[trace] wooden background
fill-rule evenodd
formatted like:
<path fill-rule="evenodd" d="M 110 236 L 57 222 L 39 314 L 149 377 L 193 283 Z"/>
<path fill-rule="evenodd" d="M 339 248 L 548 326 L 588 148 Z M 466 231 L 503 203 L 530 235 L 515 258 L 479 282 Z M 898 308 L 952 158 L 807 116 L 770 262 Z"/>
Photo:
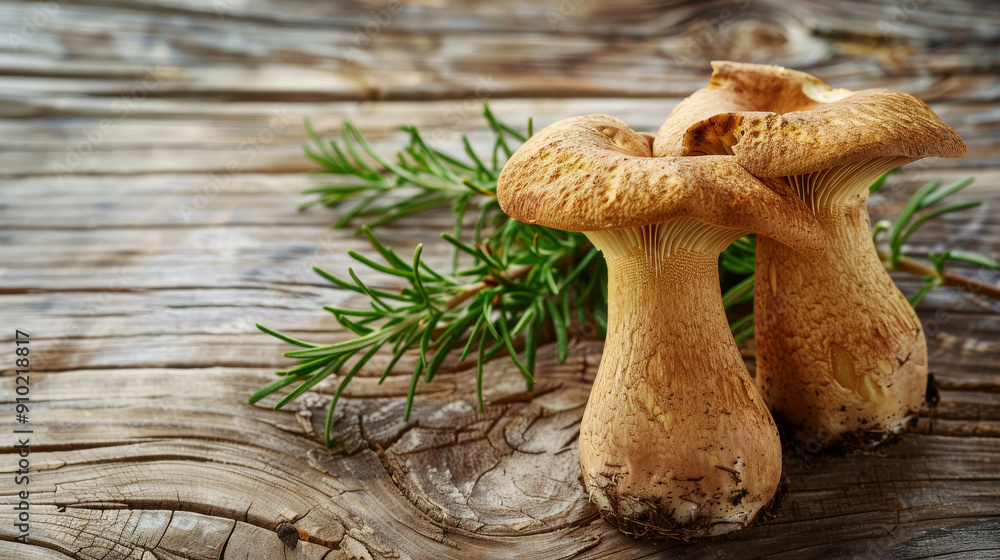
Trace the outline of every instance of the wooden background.
<path fill-rule="evenodd" d="M 541 351 L 536 392 L 524 395 L 519 374 L 503 359 L 487 367 L 487 411 L 474 412 L 474 380 L 459 366 L 421 387 L 411 422 L 400 418 L 409 374 L 406 363 L 380 387 L 370 375 L 353 381 L 335 424 L 344 444 L 330 453 L 317 440 L 331 384 L 283 411 L 247 404 L 247 396 L 286 364 L 283 345 L 253 329 L 254 321 L 317 342 L 347 337 L 320 305 L 351 304 L 350 298 L 309 272 L 310 263 L 344 273 L 349 248 L 366 249 L 349 231 L 328 230 L 336 211 L 295 212 L 303 189 L 318 183 L 302 151 L 304 114 L 329 136 L 350 118 L 383 149 L 393 152 L 403 141 L 400 124 L 419 124 L 440 147 L 457 147 L 461 132 L 483 144 L 482 100 L 512 124 L 534 115 L 539 127 L 568 116 L 592 113 L 617 115 L 638 130 L 654 131 L 679 99 L 707 82 L 709 60 L 719 58 L 776 63 L 811 72 L 839 88 L 892 87 L 922 97 L 968 140 L 968 157 L 914 164 L 872 202 L 872 214 L 893 216 L 911 191 L 928 179 L 978 178 L 958 200 L 982 199 L 985 204 L 920 232 L 913 248 L 960 247 L 1000 257 L 999 72 L 1000 4 L 954 0 L 661 2 L 576 0 L 452 1 L 90 0 L 0 1 L 0 308 L 4 354 L 0 390 L 2 425 L 14 429 L 14 328 L 31 334 L 31 545 L 14 544 L 14 434 L 0 445 L 0 559 L 547 558 L 699 558 L 997 558 L 1000 550 L 1000 302 L 952 291 L 936 290 L 918 307 L 929 336 L 930 365 L 942 395 L 900 442 L 873 453 L 831 458 L 801 444 L 787 454 L 788 493 L 774 519 L 729 541 L 689 545 L 632 541 L 600 521 L 579 488 L 575 437 L 602 345 L 578 339 L 566 365 L 557 365 L 552 347 Z M 423 240 L 429 260 L 442 260 L 449 252 L 437 238 L 450 219 L 444 212 L 421 215 L 382 230 L 381 238 L 404 253 Z M 301 538 L 294 549 L 284 547 L 276 529 L 292 523 Z M 918 279 L 898 277 L 904 292 L 915 292 Z"/>

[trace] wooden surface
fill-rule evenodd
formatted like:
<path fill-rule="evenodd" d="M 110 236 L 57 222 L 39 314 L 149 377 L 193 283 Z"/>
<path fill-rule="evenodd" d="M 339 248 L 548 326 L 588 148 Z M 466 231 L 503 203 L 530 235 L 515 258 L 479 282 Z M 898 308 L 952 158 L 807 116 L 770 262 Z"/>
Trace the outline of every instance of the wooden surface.
<path fill-rule="evenodd" d="M 32 335 L 30 546 L 14 543 L 14 434 L 0 444 L 0 559 L 546 558 L 680 558 L 1000 558 L 1000 302 L 939 290 L 919 305 L 941 398 L 898 443 L 873 453 L 831 457 L 799 444 L 786 454 L 788 491 L 774 519 L 731 540 L 691 545 L 632 541 L 601 522 L 581 491 L 574 438 L 602 348 L 598 341 L 576 340 L 568 363 L 559 366 L 549 346 L 540 353 L 535 393 L 524 394 L 519 374 L 503 359 L 487 366 L 487 411 L 474 412 L 474 381 L 461 363 L 421 388 L 410 423 L 401 421 L 408 364 L 379 387 L 370 370 L 351 384 L 335 425 L 343 444 L 328 452 L 317 439 L 332 384 L 282 411 L 246 404 L 247 396 L 286 364 L 283 345 L 253 329 L 254 321 L 317 342 L 347 337 L 321 306 L 353 303 L 309 271 L 310 263 L 343 273 L 348 249 L 366 246 L 348 231 L 328 230 L 337 213 L 322 208 L 296 214 L 314 167 L 302 154 L 304 114 L 330 136 L 349 118 L 388 151 L 400 146 L 399 124 L 419 124 L 440 147 L 455 147 L 462 132 L 483 143 L 482 99 L 512 124 L 534 115 L 538 127 L 568 116 L 600 112 L 620 117 L 638 130 L 654 131 L 679 99 L 706 82 L 710 58 L 776 62 L 814 73 L 837 87 L 896 87 L 928 101 L 969 143 L 968 158 L 922 162 L 898 176 L 871 204 L 874 216 L 896 214 L 907 194 L 927 179 L 978 178 L 959 200 L 984 199 L 984 205 L 918 233 L 913 248 L 958 247 L 1000 256 L 999 78 L 1000 5 L 968 2 L 663 2 L 566 0 L 362 2 L 127 0 L 0 2 L 0 314 L 2 424 L 14 430 L 13 329 Z M 423 240 L 427 259 L 441 261 L 449 252 L 436 238 L 450 219 L 446 212 L 417 216 L 380 232 L 386 242 L 404 252 Z M 294 550 L 281 543 L 282 524 L 293 524 L 300 538 Z M 899 277 L 904 292 L 915 292 L 918 279 Z"/>

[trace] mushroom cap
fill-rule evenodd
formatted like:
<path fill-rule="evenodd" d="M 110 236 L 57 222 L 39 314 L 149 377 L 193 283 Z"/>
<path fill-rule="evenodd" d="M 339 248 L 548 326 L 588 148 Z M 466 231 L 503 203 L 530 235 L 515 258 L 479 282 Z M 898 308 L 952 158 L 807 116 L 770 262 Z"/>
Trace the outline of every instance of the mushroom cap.
<path fill-rule="evenodd" d="M 822 252 L 824 241 L 821 228 L 809 209 L 788 186 L 778 181 L 762 181 L 749 174 L 730 156 L 654 158 L 647 138 L 635 132 L 620 120 L 604 115 L 573 117 L 553 124 L 533 136 L 516 151 L 504 167 L 498 181 L 497 196 L 503 211 L 518 221 L 571 231 L 601 231 L 659 224 L 678 217 L 694 218 L 715 226 L 740 229 L 771 237 L 811 257 Z"/>
<path fill-rule="evenodd" d="M 967 151 L 964 141 L 923 102 L 908 94 L 885 89 L 869 89 L 855 92 L 830 87 L 811 75 L 775 66 L 713 61 L 714 72 L 707 87 L 694 93 L 678 105 L 658 132 L 653 147 L 656 156 L 688 156 L 698 144 L 725 143 L 743 168 L 760 177 L 776 177 L 808 173 L 840 165 L 889 156 L 921 157 L 963 157 Z"/>

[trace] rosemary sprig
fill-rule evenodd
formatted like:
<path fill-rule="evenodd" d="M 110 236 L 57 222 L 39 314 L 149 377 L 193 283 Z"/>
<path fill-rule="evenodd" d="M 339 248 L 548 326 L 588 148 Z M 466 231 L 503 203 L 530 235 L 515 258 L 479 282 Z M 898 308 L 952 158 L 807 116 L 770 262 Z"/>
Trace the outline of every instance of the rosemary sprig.
<path fill-rule="evenodd" d="M 299 384 L 274 406 L 279 409 L 330 376 L 342 374 L 326 417 L 325 439 L 329 445 L 335 407 L 346 386 L 369 360 L 385 347 L 392 356 L 379 381 L 383 381 L 409 349 L 417 352 L 403 417 L 408 418 L 419 381 L 430 382 L 451 354 L 461 362 L 475 360 L 479 409 L 483 409 L 482 364 L 499 355 L 508 354 L 532 389 L 535 358 L 541 342 L 555 340 L 560 362 L 567 358 L 570 334 L 592 329 L 602 338 L 606 327 L 606 266 L 584 235 L 516 222 L 502 213 L 496 200 L 496 185 L 503 163 L 533 132 L 530 118 L 526 135 L 501 121 L 485 105 L 483 114 L 494 137 L 488 155 L 483 158 L 463 135 L 463 156 L 449 155 L 429 146 L 415 127 L 404 127 L 409 143 L 392 160 L 376 150 L 352 124 L 345 123 L 340 142 L 322 140 L 307 120 L 306 125 L 313 144 L 305 148 L 308 156 L 325 168 L 323 172 L 348 181 L 308 190 L 317 197 L 301 208 L 322 204 L 331 207 L 354 202 L 333 225 L 338 228 L 363 220 L 359 230 L 369 241 L 382 263 L 353 251 L 348 255 L 368 268 L 407 282 L 399 292 L 380 291 L 363 282 L 351 267 L 346 279 L 315 267 L 315 271 L 335 285 L 368 298 L 368 309 L 325 308 L 356 338 L 330 345 L 299 341 L 259 325 L 260 330 L 301 348 L 284 353 L 299 362 L 250 397 L 253 403 L 290 385 Z M 915 304 L 938 284 L 966 287 L 971 280 L 943 270 L 947 260 L 962 260 L 996 268 L 997 262 L 983 255 L 955 250 L 923 256 L 934 266 L 920 264 L 903 251 L 905 243 L 926 221 L 979 203 L 932 207 L 969 184 L 970 180 L 939 190 L 938 184 L 924 186 L 912 197 L 896 223 L 879 222 L 872 234 L 890 233 L 888 249 L 882 252 L 887 267 L 926 276 L 924 287 L 910 299 Z M 449 205 L 456 219 L 453 229 L 441 237 L 455 248 L 449 272 L 438 271 L 421 260 L 422 244 L 406 260 L 378 240 L 371 229 L 419 212 Z M 749 306 L 753 298 L 755 239 L 747 235 L 722 252 L 719 263 L 725 309 L 735 312 Z M 738 343 L 753 337 L 753 314 L 735 314 L 731 327 Z M 872 193 L 882 186 L 891 171 L 871 186 Z M 478 212 L 474 219 L 466 215 L 471 208 Z"/>
<path fill-rule="evenodd" d="M 490 156 L 482 159 L 464 136 L 465 158 L 454 157 L 428 147 L 416 129 L 406 126 L 410 142 L 394 162 L 377 152 L 351 124 L 345 124 L 341 148 L 336 142 L 324 143 L 309 126 L 314 145 L 306 152 L 331 173 L 352 178 L 352 183 L 312 189 L 319 204 L 336 205 L 353 198 L 358 201 L 334 226 L 343 227 L 354 219 L 369 219 L 360 229 L 380 256 L 382 263 L 352 251 L 349 256 L 375 271 L 403 279 L 409 284 L 395 294 L 365 284 L 351 268 L 346 279 L 317 268 L 317 272 L 335 285 L 369 298 L 369 310 L 325 308 L 357 338 L 329 346 L 297 341 L 258 325 L 261 330 L 303 348 L 284 354 L 299 361 L 297 366 L 278 373 L 279 378 L 250 397 L 253 403 L 291 384 L 300 384 L 274 406 L 280 408 L 354 360 L 338 386 L 327 415 L 325 436 L 328 443 L 337 400 L 356 373 L 383 347 L 389 347 L 392 357 L 379 380 L 384 380 L 409 349 L 419 350 L 412 375 L 404 415 L 408 419 L 418 382 L 430 382 L 453 350 L 463 362 L 473 355 L 477 371 L 477 399 L 482 410 L 482 364 L 503 352 L 510 356 L 531 390 L 538 346 L 544 340 L 556 340 L 560 361 L 567 357 L 570 331 L 592 323 L 602 336 L 606 325 L 606 267 L 584 235 L 509 220 L 498 208 L 495 192 L 502 163 L 527 136 L 496 119 L 487 107 L 484 113 L 495 138 Z M 440 272 L 420 261 L 421 245 L 407 261 L 377 240 L 371 229 L 424 209 L 449 204 L 456 217 L 454 230 L 441 236 L 454 247 L 451 272 Z M 479 211 L 467 236 L 465 214 L 471 206 Z M 385 194 L 405 187 L 410 190 L 399 200 L 390 200 Z M 524 341 L 521 353 L 513 345 L 521 336 Z"/>
<path fill-rule="evenodd" d="M 479 243 L 470 245 L 446 233 L 442 238 L 472 258 L 473 264 L 454 275 L 438 273 L 420 261 L 422 245 L 418 245 L 411 260 L 405 260 L 378 241 L 366 225 L 360 229 L 386 263 L 382 264 L 351 250 L 350 257 L 377 271 L 406 279 L 409 285 L 398 292 L 381 291 L 365 284 L 351 268 L 348 281 L 321 269 L 314 269 L 335 285 L 367 297 L 370 309 L 359 310 L 325 307 L 346 328 L 358 336 L 352 340 L 324 346 L 295 340 L 258 325 L 260 329 L 302 348 L 284 354 L 300 361 L 298 366 L 278 373 L 279 379 L 256 392 L 251 398 L 252 403 L 290 384 L 302 383 L 275 405 L 278 409 L 345 366 L 352 357 L 361 355 L 343 377 L 337 389 L 326 420 L 325 438 L 329 441 L 334 409 L 342 392 L 357 372 L 384 346 L 390 345 L 392 356 L 379 381 L 383 381 L 409 348 L 419 348 L 419 356 L 412 373 L 404 416 L 408 418 L 419 380 L 431 381 L 451 351 L 461 349 L 460 360 L 476 355 L 478 407 L 483 408 L 482 369 L 484 362 L 505 351 L 523 375 L 529 390 L 535 385 L 533 374 L 537 349 L 543 338 L 555 338 L 560 360 L 566 359 L 570 327 L 575 323 L 570 309 L 584 311 L 583 320 L 592 319 L 602 331 L 606 324 L 603 317 L 606 298 L 601 260 L 594 258 L 596 251 L 582 235 L 549 236 L 540 234 L 538 227 L 509 220 Z M 523 333 L 525 341 L 522 359 L 516 350 L 514 340 Z M 519 248 L 504 251 L 492 247 Z"/>
<path fill-rule="evenodd" d="M 873 227 L 872 236 L 876 246 L 882 233 L 888 233 L 888 245 L 886 249 L 879 248 L 879 255 L 888 270 L 898 270 L 922 276 L 923 284 L 919 290 L 908 299 L 914 307 L 935 287 L 946 285 L 1000 297 L 1000 291 L 996 287 L 945 271 L 947 261 L 961 261 L 1000 271 L 1000 263 L 986 255 L 970 251 L 958 250 L 947 250 L 940 253 L 930 252 L 925 254 L 904 250 L 907 242 L 926 223 L 943 215 L 980 206 L 981 201 L 973 201 L 944 205 L 938 204 L 971 184 L 975 180 L 970 177 L 942 189 L 940 181 L 931 181 L 920 187 L 909 199 L 895 222 L 884 220 L 877 222 Z M 870 192 L 874 193 L 882 187 L 887 177 L 897 170 L 892 170 L 884 175 L 870 187 Z M 915 257 L 929 261 L 930 266 L 918 262 Z"/>

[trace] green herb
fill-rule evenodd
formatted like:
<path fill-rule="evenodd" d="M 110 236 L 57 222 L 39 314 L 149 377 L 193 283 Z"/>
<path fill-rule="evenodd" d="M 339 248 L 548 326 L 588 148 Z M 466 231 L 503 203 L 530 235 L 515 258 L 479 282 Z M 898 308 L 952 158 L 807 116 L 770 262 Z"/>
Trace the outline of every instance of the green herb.
<path fill-rule="evenodd" d="M 501 353 L 509 355 L 531 389 L 538 345 L 547 339 L 556 341 L 560 361 L 567 356 L 570 333 L 592 324 L 602 335 L 606 326 L 606 267 L 583 234 L 559 231 L 511 220 L 500 211 L 495 192 L 501 165 L 527 136 L 496 119 L 488 109 L 484 113 L 495 137 L 490 155 L 481 157 L 464 136 L 465 156 L 454 157 L 428 147 L 417 130 L 408 126 L 409 144 L 393 161 L 378 153 L 351 124 L 345 125 L 341 144 L 324 142 L 309 128 L 314 144 L 306 152 L 331 173 L 352 179 L 348 184 L 312 189 L 318 202 L 332 207 L 352 199 L 355 203 L 334 226 L 343 227 L 356 218 L 369 220 L 360 229 L 380 257 L 379 261 L 352 251 L 349 255 L 362 264 L 381 273 L 405 279 L 409 286 L 394 294 L 367 286 L 351 268 L 348 280 L 316 268 L 317 272 L 337 286 L 368 297 L 369 310 L 325 308 L 357 338 L 337 344 L 322 345 L 296 341 L 258 325 L 261 330 L 303 348 L 285 354 L 300 361 L 250 398 L 253 403 L 290 384 L 300 384 L 275 406 L 280 408 L 357 357 L 339 384 L 327 416 L 325 435 L 329 443 L 335 403 L 351 379 L 378 350 L 387 346 L 393 355 L 382 376 L 382 381 L 408 350 L 418 349 L 404 414 L 408 418 L 418 382 L 430 382 L 452 352 L 462 361 L 472 356 L 477 366 L 477 397 L 482 410 L 482 364 Z M 421 246 L 406 260 L 378 241 L 371 228 L 425 209 L 449 204 L 456 218 L 453 230 L 441 236 L 455 248 L 450 271 L 437 271 L 420 260 Z M 390 192 L 404 192 L 398 201 L 385 196 Z M 523 348 L 519 353 L 513 343 L 523 337 Z M 468 210 L 476 211 L 475 219 L 467 220 Z"/>
<path fill-rule="evenodd" d="M 350 257 L 379 273 L 403 279 L 408 285 L 397 292 L 382 291 L 364 283 L 352 268 L 346 279 L 317 268 L 316 272 L 338 287 L 366 296 L 369 309 L 357 310 L 325 307 L 356 338 L 330 345 L 298 341 L 259 325 L 260 330 L 301 348 L 284 354 L 299 361 L 296 366 L 277 372 L 278 378 L 252 395 L 252 403 L 288 386 L 299 384 L 274 406 L 279 409 L 331 375 L 342 375 L 326 417 L 325 439 L 329 445 L 335 407 L 346 386 L 364 365 L 384 347 L 392 356 L 379 381 L 383 381 L 408 350 L 417 349 L 404 415 L 408 419 L 418 382 L 430 382 L 449 356 L 460 361 L 475 360 L 479 410 L 483 410 L 482 364 L 501 354 L 509 355 L 531 389 L 538 345 L 554 340 L 560 362 L 566 359 L 570 335 L 593 329 L 603 338 L 606 327 L 607 273 L 604 261 L 584 235 L 518 222 L 503 215 L 496 200 L 497 179 L 504 161 L 533 133 L 530 119 L 526 134 L 498 120 L 487 106 L 483 114 L 494 137 L 488 154 L 477 154 L 467 137 L 462 137 L 464 155 L 451 155 L 429 147 L 415 127 L 403 127 L 410 141 L 393 159 L 378 152 L 350 122 L 345 124 L 340 142 L 322 140 L 307 120 L 306 125 L 313 144 L 305 149 L 308 156 L 344 182 L 308 190 L 318 198 L 302 207 L 320 204 L 333 208 L 352 203 L 333 226 L 339 228 L 361 220 L 360 232 L 368 239 L 380 260 L 351 251 Z M 454 248 L 450 271 L 435 270 L 421 260 L 422 244 L 406 259 L 379 241 L 371 229 L 415 213 L 448 205 L 456 218 L 453 229 L 441 237 Z M 735 315 L 731 327 L 738 343 L 753 336 L 753 315 L 736 313 L 749 307 L 753 299 L 754 239 L 749 235 L 733 243 L 719 258 L 724 307 Z M 911 271 L 902 247 L 920 226 L 937 216 L 974 206 L 970 203 L 930 208 L 969 183 L 965 182 L 938 191 L 938 185 L 922 187 L 912 198 L 896 224 L 878 223 L 873 236 L 891 230 L 887 266 Z M 958 251 L 926 256 L 935 263 L 922 290 L 913 297 L 913 305 L 945 277 L 944 262 L 950 259 L 995 266 L 989 257 Z M 888 173 L 872 185 L 872 193 L 884 183 Z"/>
<path fill-rule="evenodd" d="M 905 251 L 905 245 L 918 229 L 930 221 L 946 214 L 978 207 L 982 201 L 971 201 L 946 205 L 938 205 L 948 198 L 971 184 L 974 179 L 970 177 L 942 189 L 940 181 L 932 181 L 920 187 L 909 199 L 895 222 L 883 220 L 873 226 L 872 238 L 876 245 L 883 232 L 888 234 L 888 250 L 879 248 L 878 252 L 888 270 L 898 270 L 922 276 L 923 284 L 917 292 L 908 298 L 914 307 L 935 287 L 946 285 L 998 297 L 997 287 L 945 271 L 945 264 L 949 261 L 961 261 L 1000 271 L 1000 264 L 994 259 L 976 252 L 957 250 L 947 250 L 941 253 L 921 253 Z M 881 177 L 869 190 L 873 193 L 880 189 L 888 176 L 897 170 L 892 170 Z M 915 258 L 925 259 L 930 262 L 929 266 L 919 262 Z"/>

